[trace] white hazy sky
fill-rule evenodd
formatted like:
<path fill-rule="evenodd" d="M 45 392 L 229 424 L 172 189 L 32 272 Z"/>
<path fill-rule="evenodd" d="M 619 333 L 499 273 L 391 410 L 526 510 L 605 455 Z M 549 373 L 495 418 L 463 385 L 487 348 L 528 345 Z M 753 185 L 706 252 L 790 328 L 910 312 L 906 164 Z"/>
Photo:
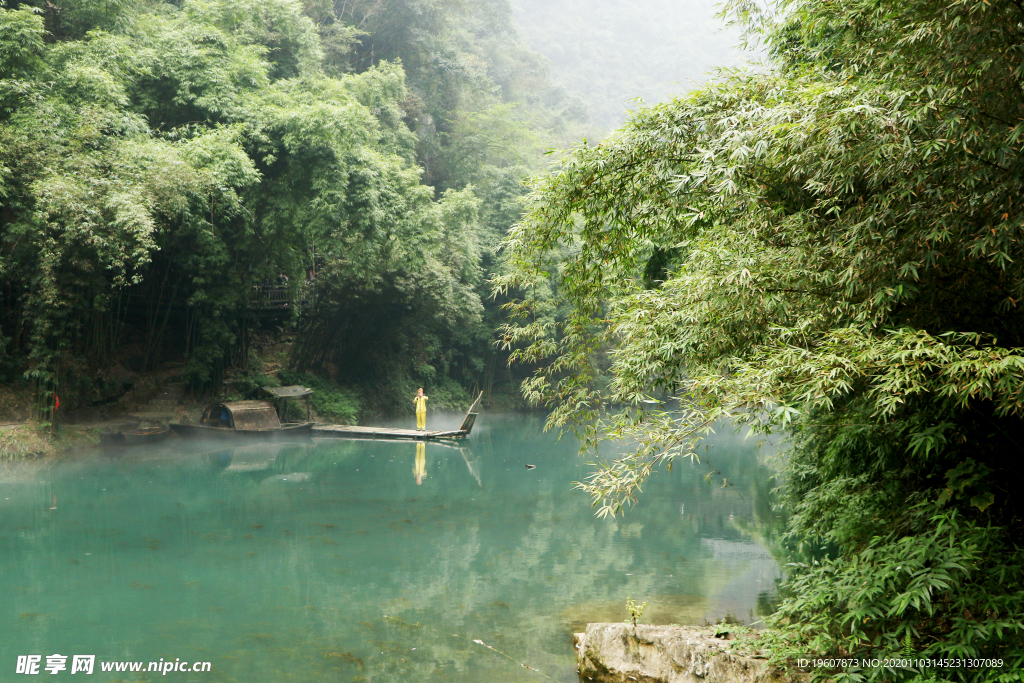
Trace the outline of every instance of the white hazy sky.
<path fill-rule="evenodd" d="M 714 2 L 707 0 L 511 0 L 522 36 L 529 46 L 550 59 L 552 79 L 558 84 L 583 95 L 596 122 L 609 128 L 623 122 L 630 98 L 642 97 L 650 104 L 690 89 L 706 80 L 706 73 L 716 67 L 738 66 L 749 59 L 738 47 L 740 33 L 714 17 L 718 10 Z"/>

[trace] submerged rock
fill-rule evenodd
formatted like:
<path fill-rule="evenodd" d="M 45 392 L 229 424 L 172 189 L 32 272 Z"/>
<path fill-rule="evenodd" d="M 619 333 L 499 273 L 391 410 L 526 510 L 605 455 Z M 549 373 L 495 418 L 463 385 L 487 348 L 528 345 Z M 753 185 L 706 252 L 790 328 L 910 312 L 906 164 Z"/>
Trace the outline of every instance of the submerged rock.
<path fill-rule="evenodd" d="M 626 623 L 590 623 L 585 632 L 574 635 L 581 681 L 600 683 L 714 683 L 797 683 L 805 678 L 797 674 L 790 674 L 769 665 L 766 660 L 736 652 L 736 646 L 748 639 L 731 636 L 717 637 L 712 632 L 692 627 L 639 625 L 635 627 Z"/>

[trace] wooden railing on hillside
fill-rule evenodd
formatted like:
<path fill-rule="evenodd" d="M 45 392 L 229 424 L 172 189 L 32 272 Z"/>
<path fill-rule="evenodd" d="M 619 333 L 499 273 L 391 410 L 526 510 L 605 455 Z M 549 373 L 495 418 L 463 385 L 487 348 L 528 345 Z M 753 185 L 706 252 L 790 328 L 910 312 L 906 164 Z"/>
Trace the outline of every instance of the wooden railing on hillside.
<path fill-rule="evenodd" d="M 250 309 L 269 312 L 278 311 L 285 311 L 294 306 L 310 303 L 314 300 L 314 287 L 310 284 L 294 287 L 288 285 L 254 285 L 250 302 Z"/>

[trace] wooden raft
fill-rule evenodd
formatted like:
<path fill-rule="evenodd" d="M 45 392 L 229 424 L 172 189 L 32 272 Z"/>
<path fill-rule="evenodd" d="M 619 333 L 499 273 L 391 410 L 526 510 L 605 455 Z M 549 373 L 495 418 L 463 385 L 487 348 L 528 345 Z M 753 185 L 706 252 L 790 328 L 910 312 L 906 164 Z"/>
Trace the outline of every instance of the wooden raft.
<path fill-rule="evenodd" d="M 315 437 L 362 439 L 403 440 L 413 440 L 422 441 L 440 439 L 461 439 L 469 436 L 475 423 L 478 413 L 474 411 L 482 397 L 482 391 L 470 407 L 459 429 L 455 430 L 433 430 L 421 431 L 413 429 L 363 426 L 336 425 L 320 424 L 314 425 L 311 434 Z"/>

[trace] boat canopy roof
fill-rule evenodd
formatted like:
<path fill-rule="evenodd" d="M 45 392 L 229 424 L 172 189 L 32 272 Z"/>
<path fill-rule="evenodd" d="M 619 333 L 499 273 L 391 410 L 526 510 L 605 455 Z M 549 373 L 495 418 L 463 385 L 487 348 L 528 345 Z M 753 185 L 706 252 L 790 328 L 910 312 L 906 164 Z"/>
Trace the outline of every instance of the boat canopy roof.
<path fill-rule="evenodd" d="M 270 386 L 261 387 L 261 392 L 274 398 L 299 398 L 308 396 L 314 393 L 312 389 L 304 387 L 300 385 L 291 385 L 293 386 L 275 387 L 268 387 Z"/>
<path fill-rule="evenodd" d="M 231 415 L 235 430 L 268 430 L 281 428 L 281 423 L 274 405 L 268 401 L 252 400 L 246 400 L 213 404 L 207 409 L 207 414 L 213 408 L 218 407 L 228 410 Z"/>

